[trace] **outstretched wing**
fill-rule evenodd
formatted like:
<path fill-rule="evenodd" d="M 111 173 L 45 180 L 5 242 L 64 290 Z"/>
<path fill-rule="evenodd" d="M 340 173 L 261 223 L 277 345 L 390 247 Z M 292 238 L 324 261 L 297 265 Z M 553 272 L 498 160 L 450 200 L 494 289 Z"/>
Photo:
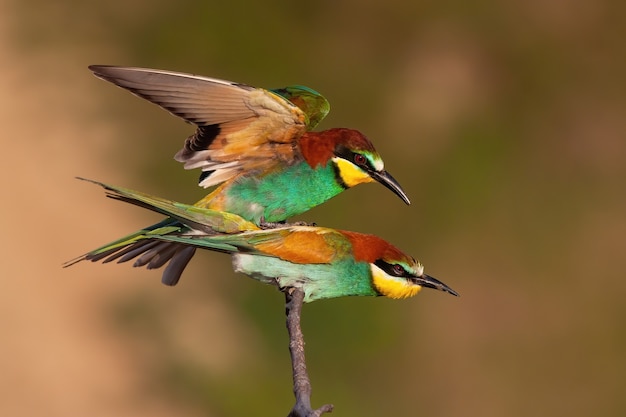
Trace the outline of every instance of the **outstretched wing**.
<path fill-rule="evenodd" d="M 183 148 L 176 154 L 175 159 L 184 163 L 186 169 L 201 168 L 205 173 L 201 178 L 200 186 L 207 187 L 218 184 L 244 171 L 258 170 L 262 172 L 280 163 L 289 163 L 301 157 L 297 144 L 298 138 L 306 131 L 311 119 L 307 114 L 308 108 L 303 110 L 279 93 L 227 81 L 177 72 L 140 68 L 93 65 L 89 67 L 97 77 L 108 81 L 160 106 L 175 115 L 197 126 L 197 131 L 187 139 Z M 321 120 L 319 106 L 309 106 L 314 120 Z M 305 95 L 304 90 L 300 90 L 291 95 L 297 101 Z M 313 97 L 320 94 L 307 91 L 306 95 Z"/>

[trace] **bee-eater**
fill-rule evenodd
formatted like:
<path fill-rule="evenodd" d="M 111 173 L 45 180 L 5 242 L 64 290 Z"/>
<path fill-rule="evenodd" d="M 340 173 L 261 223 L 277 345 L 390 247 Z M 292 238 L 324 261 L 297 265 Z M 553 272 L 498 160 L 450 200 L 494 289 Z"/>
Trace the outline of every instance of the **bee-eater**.
<path fill-rule="evenodd" d="M 435 289 L 458 295 L 454 290 L 438 280 L 424 273 L 424 265 L 377 236 L 322 227 L 302 226 L 285 226 L 262 230 L 254 224 L 233 214 L 174 202 L 126 189 L 95 182 L 107 190 L 109 197 L 134 204 L 166 215 L 178 221 L 177 226 L 169 226 L 148 230 L 129 239 L 123 238 L 86 254 L 69 262 L 65 266 L 84 260 L 109 262 L 113 260 L 125 262 L 138 257 L 134 265 L 159 268 L 169 261 L 176 262 L 171 253 L 161 250 L 160 245 L 174 242 L 185 248 L 201 248 L 231 254 L 234 269 L 264 283 L 276 285 L 279 289 L 298 288 L 304 292 L 304 301 L 309 302 L 321 299 L 348 296 L 386 296 L 392 298 L 407 298 L 415 295 L 424 287 Z"/>
<path fill-rule="evenodd" d="M 318 132 L 311 131 L 329 111 L 328 101 L 318 93 L 306 87 L 295 86 L 272 90 L 255 88 L 248 85 L 195 75 L 152 69 L 93 65 L 89 67 L 97 77 L 108 81 L 158 105 L 173 114 L 196 126 L 196 132 L 186 140 L 183 148 L 176 154 L 175 159 L 184 163 L 185 169 L 202 168 L 199 185 L 206 187 L 222 184 L 194 205 L 195 206 L 234 213 L 258 225 L 284 221 L 324 202 L 345 190 L 359 184 L 376 181 L 393 191 L 409 205 L 409 199 L 398 183 L 384 168 L 383 160 L 370 141 L 361 133 L 353 129 L 336 128 Z M 181 275 L 171 268 L 169 281 L 173 286 Z M 146 229 L 167 225 L 178 226 L 172 219 L 167 219 Z M 187 251 L 187 263 L 194 254 Z M 184 267 L 185 263 L 182 258 L 179 263 Z"/>

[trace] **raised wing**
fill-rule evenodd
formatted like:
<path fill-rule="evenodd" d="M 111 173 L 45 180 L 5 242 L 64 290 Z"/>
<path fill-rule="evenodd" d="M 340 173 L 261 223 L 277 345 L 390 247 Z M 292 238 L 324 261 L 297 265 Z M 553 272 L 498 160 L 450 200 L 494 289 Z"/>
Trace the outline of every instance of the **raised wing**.
<path fill-rule="evenodd" d="M 89 67 L 97 77 L 108 81 L 160 106 L 175 115 L 197 126 L 197 132 L 187 139 L 183 148 L 176 154 L 175 159 L 184 163 L 186 169 L 201 168 L 205 173 L 201 178 L 200 186 L 209 187 L 229 179 L 241 172 L 255 170 L 264 171 L 280 163 L 289 163 L 301 157 L 296 142 L 307 129 L 307 118 L 310 124 L 311 117 L 296 105 L 279 94 L 245 85 L 217 79 L 176 72 L 140 68 L 93 65 Z M 320 111 L 311 106 L 313 119 L 318 121 Z M 305 94 L 296 92 L 293 97 L 298 99 Z M 306 95 L 315 96 L 314 92 Z"/>

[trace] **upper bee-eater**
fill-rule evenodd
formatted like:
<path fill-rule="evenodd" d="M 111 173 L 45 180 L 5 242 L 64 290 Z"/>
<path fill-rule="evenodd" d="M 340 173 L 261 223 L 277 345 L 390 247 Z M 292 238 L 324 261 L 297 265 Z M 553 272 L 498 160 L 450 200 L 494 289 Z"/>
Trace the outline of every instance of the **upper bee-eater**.
<path fill-rule="evenodd" d="M 280 289 L 297 288 L 304 292 L 304 301 L 309 302 L 320 299 L 348 296 L 385 296 L 393 298 L 404 298 L 414 296 L 424 287 L 437 289 L 455 295 L 459 295 L 442 282 L 424 273 L 424 265 L 377 236 L 322 227 L 302 226 L 285 226 L 268 229 L 261 229 L 253 223 L 233 214 L 170 201 L 127 189 L 97 183 L 107 190 L 110 197 L 156 211 L 177 220 L 177 226 L 166 226 L 145 231 L 128 239 L 124 238 L 104 246 L 67 263 L 66 267 L 82 260 L 124 262 L 138 257 L 135 266 L 160 267 L 169 261 L 176 262 L 171 255 L 162 250 L 159 246 L 173 242 L 188 248 L 202 248 L 231 254 L 234 269 L 262 282 L 277 285 Z"/>
<path fill-rule="evenodd" d="M 383 160 L 368 139 L 357 130 L 336 128 L 318 132 L 311 131 L 329 111 L 328 101 L 318 93 L 306 87 L 295 86 L 272 90 L 255 88 L 248 85 L 195 75 L 151 69 L 94 65 L 89 67 L 95 75 L 156 104 L 197 127 L 196 132 L 186 140 L 183 148 L 176 154 L 175 159 L 184 163 L 185 169 L 202 168 L 199 184 L 205 187 L 221 184 L 194 206 L 234 213 L 258 225 L 280 222 L 311 209 L 349 188 L 359 184 L 376 181 L 393 191 L 409 205 L 409 199 L 398 183 L 384 168 Z M 170 268 L 168 282 L 172 285 L 178 281 L 182 269 Z M 178 226 L 173 219 L 167 219 L 146 229 L 167 225 Z M 188 250 L 185 261 L 180 253 L 178 264 L 184 267 L 194 253 Z M 168 249 L 177 248 L 182 247 L 171 243 Z"/>

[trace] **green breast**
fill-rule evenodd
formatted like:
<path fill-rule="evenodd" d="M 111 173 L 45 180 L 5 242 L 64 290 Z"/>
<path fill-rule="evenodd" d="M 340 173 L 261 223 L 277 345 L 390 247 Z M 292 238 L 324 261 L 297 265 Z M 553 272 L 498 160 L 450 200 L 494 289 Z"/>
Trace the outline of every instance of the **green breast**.
<path fill-rule="evenodd" d="M 319 166 L 313 169 L 305 161 L 271 172 L 261 177 L 255 176 L 244 177 L 233 183 L 225 192 L 226 196 L 224 210 L 238 214 L 243 217 L 258 224 L 262 217 L 267 222 L 278 222 L 303 213 L 342 192 L 344 188 L 337 182 L 332 161 L 323 167 Z"/>
<path fill-rule="evenodd" d="M 235 271 L 243 273 L 262 282 L 270 284 L 277 284 L 281 287 L 292 287 L 301 288 L 305 294 L 305 303 L 321 299 L 349 296 L 375 296 L 379 294 L 372 288 L 369 264 L 362 262 L 356 262 L 350 258 L 331 264 L 295 264 L 276 258 L 247 254 L 234 254 L 233 259 L 233 267 Z"/>

